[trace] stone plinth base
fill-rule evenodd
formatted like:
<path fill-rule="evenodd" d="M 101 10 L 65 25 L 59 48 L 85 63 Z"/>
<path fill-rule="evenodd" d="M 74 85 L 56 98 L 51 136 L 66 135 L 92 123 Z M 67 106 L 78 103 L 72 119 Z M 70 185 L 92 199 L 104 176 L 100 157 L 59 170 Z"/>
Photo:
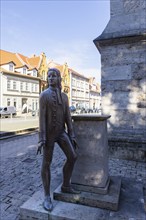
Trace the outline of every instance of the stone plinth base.
<path fill-rule="evenodd" d="M 110 183 L 108 191 L 109 192 L 105 195 L 89 192 L 81 191 L 81 193 L 79 194 L 74 194 L 62 193 L 60 188 L 62 187 L 60 186 L 55 190 L 53 195 L 55 200 L 59 200 L 60 201 L 73 203 L 78 204 L 86 205 L 86 206 L 102 208 L 116 211 L 118 209 L 119 199 L 121 184 L 121 178 L 113 177 L 110 178 Z"/>
<path fill-rule="evenodd" d="M 105 218 L 108 214 L 108 210 L 104 210 L 96 208 L 84 206 L 85 205 L 81 205 L 69 203 L 58 201 L 60 202 L 55 203 L 55 201 L 53 201 L 54 208 L 51 213 L 50 211 L 49 213 L 43 209 L 43 208 L 42 204 L 43 200 L 41 192 L 37 192 L 35 195 L 20 208 L 20 220 L 49 220 L 47 219 L 56 220 L 86 220 L 95 219 L 93 220 L 102 219 L 100 218 L 107 219 Z"/>
<path fill-rule="evenodd" d="M 87 192 L 99 194 L 103 194 L 103 195 L 108 193 L 109 186 L 110 182 L 110 179 L 108 179 L 106 184 L 105 187 L 99 187 L 87 186 L 79 184 L 73 184 L 72 182 L 72 185 L 75 190 Z"/>
<path fill-rule="evenodd" d="M 109 220 L 126 219 L 145 220 L 145 214 L 143 200 L 143 186 L 141 182 L 137 182 L 134 180 L 129 179 L 125 178 L 126 179 L 122 179 L 122 184 L 120 196 L 120 202 L 118 211 L 112 211 L 104 209 L 96 208 L 83 205 L 64 202 L 53 200 L 54 209 L 53 209 L 51 213 L 48 213 L 48 212 L 44 210 L 42 205 L 44 197 L 43 196 L 43 192 L 41 191 L 36 192 L 33 196 L 20 207 L 20 220 L 49 220 L 47 219 L 56 220 L 88 220 L 90 219 L 95 220 L 100 219 Z"/>

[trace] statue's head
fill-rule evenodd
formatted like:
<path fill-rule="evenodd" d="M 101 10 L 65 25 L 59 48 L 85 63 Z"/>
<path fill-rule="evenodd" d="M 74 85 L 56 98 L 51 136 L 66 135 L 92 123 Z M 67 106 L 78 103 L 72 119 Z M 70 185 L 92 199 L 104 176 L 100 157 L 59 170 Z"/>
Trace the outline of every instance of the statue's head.
<path fill-rule="evenodd" d="M 57 87 L 61 89 L 61 75 L 60 71 L 56 68 L 50 68 L 48 71 L 47 77 L 48 76 L 47 78 L 49 86 Z"/>

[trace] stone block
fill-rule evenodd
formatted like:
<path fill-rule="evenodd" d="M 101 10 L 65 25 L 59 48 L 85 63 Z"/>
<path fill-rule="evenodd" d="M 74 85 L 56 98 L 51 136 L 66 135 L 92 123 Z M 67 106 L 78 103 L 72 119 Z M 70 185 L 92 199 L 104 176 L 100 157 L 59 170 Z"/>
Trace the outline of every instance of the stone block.
<path fill-rule="evenodd" d="M 110 178 L 108 178 L 108 179 L 105 186 L 103 187 L 99 187 L 89 186 L 78 184 L 74 184 L 72 183 L 73 188 L 79 191 L 83 191 L 88 192 L 100 194 L 107 194 L 109 187 L 110 182 Z"/>
<path fill-rule="evenodd" d="M 131 67 L 132 66 L 128 65 L 123 66 L 125 65 L 121 66 L 115 66 L 102 68 L 102 78 L 103 82 L 105 80 L 127 80 L 131 79 Z"/>
<path fill-rule="evenodd" d="M 109 211 L 107 210 L 103 210 L 98 208 L 90 207 L 82 205 L 75 204 L 58 201 L 53 201 L 54 208 L 53 208 L 52 212 L 49 212 L 45 211 L 42 205 L 43 201 L 43 193 L 39 191 L 33 195 L 31 199 L 30 199 L 26 202 L 20 207 L 20 220 L 49 220 L 47 219 L 56 220 L 76 220 L 78 219 L 83 220 L 87 219 L 98 220 L 96 219 L 105 220 L 109 215 Z"/>
<path fill-rule="evenodd" d="M 100 194 L 82 191 L 81 192 L 80 194 L 74 194 L 62 193 L 61 190 L 61 186 L 60 186 L 55 190 L 53 195 L 55 200 L 56 200 L 73 203 L 78 204 L 86 205 L 86 206 L 102 208 L 108 209 L 116 211 L 118 208 L 120 192 L 121 184 L 121 180 L 120 178 L 112 177 L 110 179 L 110 183 L 108 191 L 108 193 L 104 195 Z"/>

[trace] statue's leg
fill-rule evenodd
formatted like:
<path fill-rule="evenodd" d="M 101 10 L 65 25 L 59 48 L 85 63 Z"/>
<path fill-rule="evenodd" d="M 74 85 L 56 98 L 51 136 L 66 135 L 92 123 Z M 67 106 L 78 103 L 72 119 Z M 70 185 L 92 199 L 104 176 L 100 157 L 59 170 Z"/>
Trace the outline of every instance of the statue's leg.
<path fill-rule="evenodd" d="M 43 152 L 42 171 L 41 169 L 41 171 L 42 181 L 44 189 L 45 199 L 43 204 L 45 209 L 49 211 L 51 211 L 53 207 L 51 200 L 50 193 L 50 183 L 51 179 L 50 166 L 52 161 L 52 157 L 53 153 L 54 145 L 51 146 L 48 146 L 44 147 Z"/>
<path fill-rule="evenodd" d="M 67 134 L 64 132 L 59 138 L 57 142 L 63 151 L 66 156 L 67 159 L 64 165 L 63 170 L 63 180 L 62 189 L 66 189 L 65 188 L 72 193 L 74 192 L 71 192 L 70 183 L 71 177 L 73 170 L 74 165 L 77 158 L 77 155 L 73 146 Z"/>

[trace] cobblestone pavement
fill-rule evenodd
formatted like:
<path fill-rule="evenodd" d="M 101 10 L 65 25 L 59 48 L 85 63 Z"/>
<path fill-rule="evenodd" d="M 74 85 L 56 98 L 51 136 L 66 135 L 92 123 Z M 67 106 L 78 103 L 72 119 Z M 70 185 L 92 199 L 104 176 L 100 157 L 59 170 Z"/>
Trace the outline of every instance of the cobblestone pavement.
<path fill-rule="evenodd" d="M 38 134 L 35 134 L 22 137 L 17 137 L 1 141 L 2 152 L 6 151 L 10 150 L 10 154 L 5 154 L 5 157 L 1 153 L 1 158 L 0 189 L 1 200 L 0 203 L 1 212 L 0 217 L 1 220 L 14 220 L 19 219 L 19 207 L 34 194 L 37 190 L 43 190 L 41 180 L 40 174 L 42 155 L 36 155 L 36 145 L 38 141 Z M 142 180 L 146 188 L 146 173 L 145 175 L 146 168 L 146 164 L 138 162 L 122 160 L 110 158 L 109 163 L 109 169 L 110 175 L 135 178 L 135 180 Z M 60 149 L 56 144 L 52 165 L 52 191 L 61 183 L 62 177 L 62 168 L 65 158 Z M 21 146 L 22 150 L 18 149 L 16 147 Z M 15 149 L 15 151 L 11 151 L 10 149 Z"/>

